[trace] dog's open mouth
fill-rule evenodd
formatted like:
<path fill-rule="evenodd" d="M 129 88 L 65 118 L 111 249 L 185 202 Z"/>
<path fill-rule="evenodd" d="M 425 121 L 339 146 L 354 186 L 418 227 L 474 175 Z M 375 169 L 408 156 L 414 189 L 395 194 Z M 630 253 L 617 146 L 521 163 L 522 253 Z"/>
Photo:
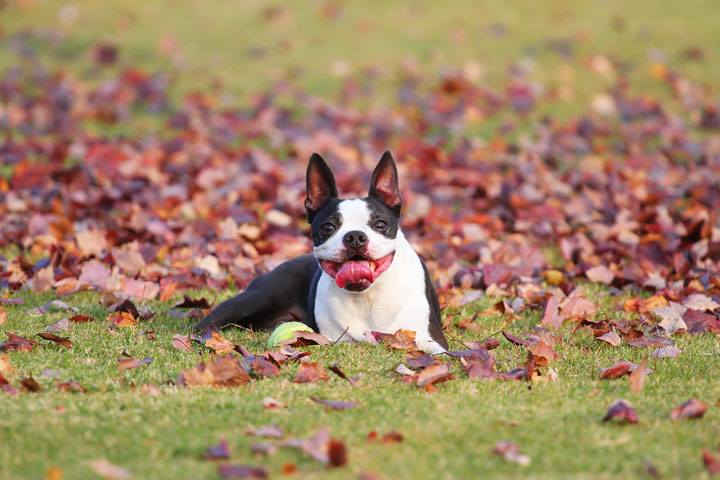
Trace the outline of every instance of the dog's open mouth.
<path fill-rule="evenodd" d="M 324 272 L 334 278 L 338 287 L 353 291 L 361 291 L 367 289 L 378 277 L 381 274 L 388 269 L 392 262 L 394 256 L 394 252 L 378 259 L 368 259 L 358 255 L 351 258 L 343 262 L 336 262 L 324 260 L 320 260 L 319 262 Z"/>

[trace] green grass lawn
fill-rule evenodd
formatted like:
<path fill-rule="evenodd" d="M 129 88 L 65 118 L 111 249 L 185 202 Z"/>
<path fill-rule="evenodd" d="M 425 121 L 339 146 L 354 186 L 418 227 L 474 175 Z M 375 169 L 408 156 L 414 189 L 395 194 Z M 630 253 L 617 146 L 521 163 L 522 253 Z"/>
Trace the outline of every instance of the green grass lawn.
<path fill-rule="evenodd" d="M 134 478 L 217 478 L 216 463 L 202 459 L 205 449 L 227 437 L 232 462 L 266 467 L 278 479 L 285 462 L 297 465 L 299 473 L 287 478 L 357 478 L 361 472 L 376 472 L 387 478 L 644 478 L 646 459 L 666 478 L 708 478 L 700 453 L 719 444 L 720 341 L 716 335 L 676 336 L 680 357 L 647 362 L 652 371 L 642 393 L 631 393 L 628 379 L 598 380 L 599 369 L 622 359 L 638 363 L 653 350 L 597 343 L 585 329 L 572 336 L 570 325 L 560 331 L 567 343 L 556 348 L 561 357 L 551 364 L 559 378 L 547 383 L 468 379 L 457 359 L 451 363 L 457 379 L 438 385 L 434 394 L 404 383 L 393 370 L 402 362 L 402 353 L 364 343 L 310 348 L 312 360 L 326 366 L 336 363 L 349 375 L 361 374 L 357 390 L 333 374 L 328 382 L 293 384 L 298 365 L 285 365 L 279 376 L 232 389 L 184 388 L 173 385 L 179 373 L 210 354 L 197 344 L 193 354 L 172 348 L 172 335 L 189 332 L 190 323 L 167 314 L 172 302 L 146 304 L 157 315 L 145 324 L 110 333 L 97 293 L 84 292 L 62 299 L 96 319 L 61 332 L 75 344 L 69 350 L 34 336 L 69 313 L 55 312 L 36 318 L 25 311 L 55 297 L 0 290 L 0 297 L 26 295 L 23 305 L 0 304 L 9 314 L 0 330 L 33 338 L 43 343 L 28 353 L 9 353 L 14 373 L 4 374 L 13 386 L 32 374 L 43 391 L 12 396 L 0 392 L 0 479 L 42 478 L 55 467 L 68 479 L 94 477 L 90 462 L 101 457 L 132 472 Z M 671 112 L 675 104 L 666 85 L 653 76 L 660 64 L 717 92 L 720 64 L 718 8 L 713 0 L 661 0 L 499 1 L 482 2 L 380 1 L 324 2 L 282 4 L 262 1 L 141 0 L 12 0 L 0 3 L 0 74 L 35 61 L 69 72 L 76 88 L 89 88 L 129 67 L 169 73 L 173 100 L 180 102 L 189 91 L 215 92 L 219 104 L 244 105 L 256 92 L 271 89 L 277 80 L 286 77 L 312 94 L 335 102 L 347 72 L 375 90 L 352 101 L 365 111 L 390 106 L 403 70 L 417 71 L 433 87 L 436 76 L 463 69 L 474 83 L 504 93 L 512 65 L 519 64 L 548 91 L 566 92 L 541 102 L 528 119 L 506 112 L 477 125 L 489 138 L 505 120 L 534 122 L 547 113 L 569 118 L 587 112 L 592 97 L 618 84 L 617 69 L 625 69 L 632 90 L 660 98 Z M 289 437 L 309 438 L 324 425 L 348 447 L 348 466 L 332 470 L 294 449 L 282 449 L 270 457 L 253 456 L 245 429 L 277 423 Z M 541 312 L 536 309 L 511 322 L 509 318 L 480 316 L 478 332 L 447 331 L 449 339 L 479 340 L 495 334 L 501 346 L 493 352 L 501 372 L 522 364 L 526 353 L 497 334 L 501 328 L 518 335 L 539 321 Z M 83 124 L 86 134 L 108 136 L 127 135 L 136 140 L 162 133 L 163 116 L 134 115 L 127 125 Z M 601 421 L 612 401 L 621 398 L 631 401 L 640 416 L 638 425 Z M 693 396 L 711 405 L 703 419 L 670 421 L 670 410 Z M 498 440 L 514 441 L 532 461 L 526 468 L 489 454 Z M 229 329 L 222 334 L 256 354 L 263 351 L 268 334 Z M 603 304 L 605 316 L 620 317 L 623 296 L 593 286 L 588 297 Z M 114 66 L 99 67 L 91 59 L 91 50 L 100 43 L 118 45 L 119 58 Z M 119 373 L 117 359 L 123 350 L 137 358 L 152 357 L 151 364 Z M 312 397 L 361 402 L 358 408 L 326 412 Z M 401 431 L 404 442 L 386 445 L 366 440 L 370 431 L 384 432 Z M 487 297 L 460 310 L 464 317 L 491 307 L 500 299 Z M 588 67 L 597 56 L 609 58 L 618 68 L 606 75 Z M 55 383 L 73 379 L 87 389 L 87 393 L 60 392 Z M 288 404 L 286 409 L 265 410 L 261 402 L 267 395 Z M 0 252 L 8 258 L 40 259 L 12 246 Z M 557 269 L 566 262 L 552 245 L 543 251 Z M 11 177 L 13 166 L 0 164 L 0 180 Z M 155 341 L 137 333 L 148 327 L 157 331 Z M 150 395 L 141 387 L 156 384 L 161 395 Z M 18 56 L 24 46 L 33 48 L 32 56 Z M 212 301 L 218 292 L 195 292 Z M 21 32 L 30 32 L 27 42 L 16 41 Z M 223 290 L 216 303 L 234 294 Z M 57 378 L 42 373 L 49 368 L 57 372 Z"/>
<path fill-rule="evenodd" d="M 206 448 L 226 437 L 231 448 L 231 462 L 267 467 L 276 475 L 287 461 L 299 467 L 299 478 L 352 478 L 360 472 L 377 472 L 388 478 L 560 478 L 636 478 L 643 475 L 646 458 L 667 478 L 697 478 L 705 475 L 699 451 L 717 443 L 720 414 L 714 404 L 720 395 L 717 373 L 720 362 L 720 343 L 715 335 L 675 338 L 683 353 L 677 358 L 648 361 L 652 370 L 641 394 L 631 393 L 628 379 L 598 380 L 599 369 L 622 359 L 638 363 L 652 351 L 624 346 L 617 348 L 596 341 L 582 330 L 557 351 L 562 357 L 551 364 L 559 379 L 546 383 L 468 379 L 457 360 L 452 363 L 457 379 L 443 384 L 432 394 L 402 382 L 393 370 L 402 360 L 401 353 L 365 344 L 305 348 L 312 352 L 310 359 L 327 366 L 337 362 L 348 375 L 361 374 L 357 389 L 335 376 L 326 382 L 295 385 L 296 365 L 284 366 L 278 376 L 231 389 L 185 388 L 173 385 L 180 371 L 199 362 L 199 353 L 183 353 L 171 347 L 172 334 L 186 332 L 186 322 L 170 317 L 162 304 L 148 305 L 159 314 L 141 327 L 157 330 L 155 341 L 138 334 L 140 327 L 121 328 L 115 336 L 106 330 L 105 314 L 95 294 L 79 293 L 68 302 L 98 320 L 92 323 L 74 324 L 66 334 L 74 344 L 71 350 L 52 344 L 9 356 L 17 371 L 8 377 L 16 386 L 22 376 L 32 375 L 43 387 L 43 392 L 4 396 L 0 405 L 0 434 L 4 442 L 0 452 L 1 478 L 40 478 L 52 467 L 60 468 L 68 478 L 88 478 L 91 459 L 104 458 L 131 471 L 136 478 L 211 478 L 217 466 L 201 458 Z M 245 429 L 277 423 L 290 437 L 309 438 L 322 426 L 329 426 L 332 436 L 346 441 L 349 464 L 333 470 L 293 449 L 282 449 L 271 457 L 253 457 L 249 446 L 260 439 L 244 435 Z M 2 330 L 31 337 L 68 313 L 58 312 L 30 318 L 24 310 L 52 297 L 38 297 L 28 296 L 23 306 L 5 306 L 9 317 Z M 640 420 L 637 425 L 601 421 L 610 403 L 624 397 L 635 405 Z M 702 420 L 671 421 L 669 411 L 692 396 L 712 405 Z M 489 454 L 498 440 L 513 440 L 532 461 L 526 468 Z M 501 372 L 523 363 L 524 350 L 500 338 L 501 347 L 493 351 Z M 230 329 L 224 335 L 255 353 L 263 352 L 268 333 L 251 333 Z M 504 327 L 508 321 L 497 317 L 482 320 L 482 330 L 473 334 L 450 330 L 447 337 L 478 341 Z M 117 359 L 124 348 L 136 358 L 152 357 L 152 364 L 118 374 Z M 345 411 L 328 411 L 308 399 L 312 397 L 361 402 L 361 406 Z M 385 433 L 394 429 L 404 434 L 403 443 L 384 445 L 366 440 L 368 432 Z M 516 320 L 508 329 L 518 334 L 539 320 L 539 311 Z M 74 379 L 88 390 L 88 394 L 60 392 L 54 383 Z M 287 404 L 287 409 L 265 410 L 260 402 L 268 395 Z M 486 298 L 463 309 L 464 315 L 490 307 L 498 299 Z M 139 388 L 147 383 L 158 385 L 162 395 L 150 396 Z M 57 370 L 59 378 L 42 378 L 43 369 Z M 563 336 L 568 341 L 570 330 L 565 328 Z"/>

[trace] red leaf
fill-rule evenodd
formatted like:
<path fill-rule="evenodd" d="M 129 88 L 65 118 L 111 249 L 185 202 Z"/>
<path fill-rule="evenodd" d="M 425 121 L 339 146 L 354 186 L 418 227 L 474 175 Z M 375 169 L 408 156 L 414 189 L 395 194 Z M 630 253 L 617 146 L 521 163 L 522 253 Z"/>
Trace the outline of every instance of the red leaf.
<path fill-rule="evenodd" d="M 708 404 L 705 403 L 694 398 L 692 398 L 671 411 L 670 417 L 672 420 L 676 420 L 702 417 L 708 408 Z"/>
<path fill-rule="evenodd" d="M 636 410 L 633 407 L 628 401 L 620 399 L 613 402 L 603 419 L 603 423 L 615 418 L 623 419 L 630 423 L 634 424 L 638 423 L 638 418 Z"/>
<path fill-rule="evenodd" d="M 297 378 L 293 381 L 296 383 L 309 383 L 321 380 L 328 381 L 329 377 L 321 365 L 318 363 L 301 362 L 299 368 Z"/>

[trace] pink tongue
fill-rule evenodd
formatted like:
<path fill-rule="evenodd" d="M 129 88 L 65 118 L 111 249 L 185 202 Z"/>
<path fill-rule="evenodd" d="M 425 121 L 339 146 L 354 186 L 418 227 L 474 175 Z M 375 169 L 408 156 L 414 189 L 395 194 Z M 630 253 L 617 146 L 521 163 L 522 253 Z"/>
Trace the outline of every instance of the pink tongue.
<path fill-rule="evenodd" d="M 336 283 L 339 288 L 344 288 L 347 283 L 360 283 L 364 280 L 368 280 L 371 284 L 374 280 L 372 270 L 370 269 L 369 262 L 365 261 L 349 261 L 345 263 L 335 276 Z"/>

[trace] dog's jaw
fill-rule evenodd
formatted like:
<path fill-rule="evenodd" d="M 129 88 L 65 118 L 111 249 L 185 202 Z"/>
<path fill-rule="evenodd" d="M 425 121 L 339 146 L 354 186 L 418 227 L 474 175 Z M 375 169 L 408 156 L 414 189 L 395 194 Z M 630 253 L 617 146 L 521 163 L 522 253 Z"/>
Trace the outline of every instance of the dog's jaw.
<path fill-rule="evenodd" d="M 321 267 L 325 273 L 334 279 L 337 286 L 342 289 L 353 292 L 361 292 L 370 288 L 377 278 L 385 272 L 391 266 L 395 253 L 393 252 L 377 259 L 351 257 L 353 258 L 340 262 L 318 259 Z"/>

